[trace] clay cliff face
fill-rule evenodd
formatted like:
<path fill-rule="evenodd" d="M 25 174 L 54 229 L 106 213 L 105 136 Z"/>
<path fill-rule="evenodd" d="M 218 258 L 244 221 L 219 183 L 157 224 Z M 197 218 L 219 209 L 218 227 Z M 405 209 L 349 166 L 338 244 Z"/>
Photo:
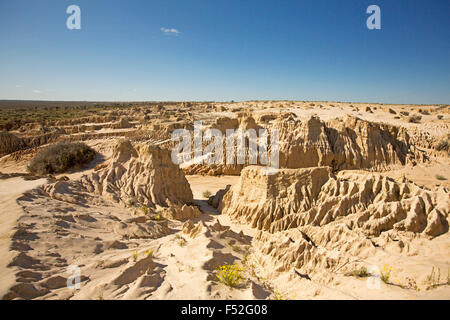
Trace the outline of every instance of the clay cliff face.
<path fill-rule="evenodd" d="M 16 135 L 9 132 L 0 132 L 0 157 L 17 151 L 40 146 L 44 144 L 56 141 L 60 134 L 56 132 L 41 134 L 31 137 L 17 137 Z"/>
<path fill-rule="evenodd" d="M 435 192 L 429 191 L 407 181 L 397 182 L 378 173 L 341 172 L 335 176 L 329 167 L 323 167 L 300 169 L 280 169 L 278 173 L 273 175 L 260 175 L 260 167 L 251 166 L 244 169 L 239 183 L 231 188 L 223 197 L 220 207 L 221 212 L 261 230 L 276 232 L 306 226 L 323 226 L 345 217 L 348 228 L 360 230 L 368 236 L 379 236 L 381 232 L 392 229 L 420 233 L 434 237 L 448 230 L 448 217 L 450 205 L 450 193 L 444 189 Z"/>
<path fill-rule="evenodd" d="M 369 122 L 350 116 L 325 122 L 314 116 L 305 121 L 298 120 L 288 114 L 280 114 L 272 124 L 263 126 L 269 130 L 279 130 L 279 168 L 304 168 L 322 166 L 329 166 L 334 171 L 352 169 L 386 170 L 395 165 L 415 164 L 426 160 L 426 155 L 415 148 L 410 142 L 406 129 L 390 125 Z M 183 169 L 186 174 L 231 175 L 238 175 L 246 165 L 218 165 L 208 166 L 204 164 L 196 164 Z M 221 130 L 240 127 L 245 130 L 251 128 L 258 130 L 260 127 L 251 116 L 237 119 L 221 118 L 212 126 Z"/>
<path fill-rule="evenodd" d="M 275 272 L 284 272 L 296 267 L 300 273 L 316 277 L 320 281 L 324 280 L 339 267 L 352 260 L 366 258 L 375 253 L 377 247 L 385 248 L 389 246 L 404 254 L 410 254 L 408 244 L 412 238 L 431 239 L 449 231 L 450 192 L 443 188 L 432 191 L 420 187 L 409 181 L 397 182 L 381 174 L 353 171 L 343 171 L 334 176 L 330 167 L 322 167 L 298 169 L 281 169 L 275 176 L 260 175 L 261 167 L 249 166 L 242 171 L 240 182 L 232 187 L 224 195 L 219 205 L 219 210 L 238 222 L 247 224 L 260 230 L 253 240 L 256 255 L 260 264 Z"/>
<path fill-rule="evenodd" d="M 326 123 L 314 116 L 303 122 L 298 120 L 280 121 L 273 126 L 280 131 L 280 168 L 300 168 L 320 166 L 331 166 L 333 170 L 356 169 L 373 169 L 382 170 L 394 164 L 404 164 L 416 161 L 415 157 L 421 159 L 419 155 L 415 155 L 409 142 L 409 137 L 405 129 L 389 125 L 373 123 L 349 116 L 342 119 L 331 120 Z"/>
<path fill-rule="evenodd" d="M 188 182 L 179 167 L 172 162 L 169 151 L 145 144 L 137 144 L 133 146 L 130 141 L 124 140 L 118 142 L 111 159 L 95 172 L 89 175 L 85 175 L 78 181 L 62 181 L 46 186 L 47 191 L 52 197 L 69 198 L 78 191 L 80 192 L 84 190 L 91 194 L 98 194 L 109 200 L 116 202 L 128 203 L 129 201 L 136 202 L 149 207 L 191 204 L 193 203 L 193 196 Z"/>

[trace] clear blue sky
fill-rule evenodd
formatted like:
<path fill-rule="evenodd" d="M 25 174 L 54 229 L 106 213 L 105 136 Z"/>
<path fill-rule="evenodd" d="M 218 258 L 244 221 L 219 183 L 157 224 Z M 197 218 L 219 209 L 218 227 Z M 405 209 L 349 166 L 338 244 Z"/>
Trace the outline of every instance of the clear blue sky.
<path fill-rule="evenodd" d="M 387 1 L 339 0 L 272 0 L 141 0 L 0 0 L 0 99 L 85 100 L 222 100 L 279 99 L 409 103 L 450 103 L 450 0 L 391 0 Z M 66 25 L 66 7 L 75 3 L 81 7 L 81 30 L 67 30 Z M 366 25 L 366 9 L 371 3 L 381 7 L 381 30 L 367 30 Z M 161 28 L 176 29 L 179 33 L 163 32 Z"/>

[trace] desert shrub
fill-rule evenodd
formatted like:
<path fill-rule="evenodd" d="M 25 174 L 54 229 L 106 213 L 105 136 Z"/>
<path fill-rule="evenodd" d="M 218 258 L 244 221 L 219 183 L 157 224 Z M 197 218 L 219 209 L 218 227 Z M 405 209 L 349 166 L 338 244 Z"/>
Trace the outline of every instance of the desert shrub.
<path fill-rule="evenodd" d="M 408 119 L 409 122 L 412 123 L 420 123 L 420 122 L 422 118 L 420 115 L 412 115 L 414 116 L 410 116 Z"/>
<path fill-rule="evenodd" d="M 218 267 L 218 273 L 217 277 L 219 281 L 230 287 L 234 287 L 239 284 L 242 279 L 243 281 L 243 268 L 238 266 L 237 264 L 225 264 L 223 265 Z"/>
<path fill-rule="evenodd" d="M 208 190 L 207 190 L 203 192 L 203 196 L 204 198 L 208 198 L 212 195 L 210 191 Z"/>
<path fill-rule="evenodd" d="M 141 209 L 145 215 L 148 215 L 149 213 L 149 208 L 147 206 L 143 205 L 141 208 Z"/>
<path fill-rule="evenodd" d="M 145 253 L 146 255 L 152 257 L 154 256 L 154 253 L 155 249 L 153 248 L 148 249 Z"/>
<path fill-rule="evenodd" d="M 437 275 L 435 272 L 435 268 L 433 266 L 431 272 L 427 277 L 427 281 L 426 279 L 427 285 L 427 290 L 435 288 L 439 286 L 440 276 L 440 269 L 438 268 L 437 267 L 438 271 Z M 448 283 L 448 280 L 447 281 Z"/>
<path fill-rule="evenodd" d="M 380 278 L 384 283 L 388 283 L 391 276 L 392 268 L 393 267 L 388 264 L 385 264 L 380 272 L 381 275 Z"/>
<path fill-rule="evenodd" d="M 130 197 L 132 198 L 128 199 L 127 204 L 130 207 L 132 207 L 136 205 L 137 203 L 137 199 L 134 197 Z"/>
<path fill-rule="evenodd" d="M 138 252 L 136 251 L 134 251 L 132 255 L 133 261 L 136 262 L 137 262 L 138 258 Z"/>
<path fill-rule="evenodd" d="M 155 214 L 153 218 L 153 220 L 157 221 L 161 221 L 165 219 L 163 217 L 161 213 L 162 212 L 159 212 L 155 213 Z"/>
<path fill-rule="evenodd" d="M 447 151 L 448 153 L 449 149 L 449 140 L 441 140 L 436 146 L 436 150 L 441 151 Z"/>
<path fill-rule="evenodd" d="M 365 266 L 364 266 L 360 268 L 359 268 L 346 273 L 345 275 L 347 276 L 360 277 L 368 277 L 372 275 L 370 274 Z"/>
<path fill-rule="evenodd" d="M 244 254 L 244 256 L 242 260 L 242 262 L 245 266 L 247 264 L 249 260 L 250 253 L 247 249 Z"/>
<path fill-rule="evenodd" d="M 94 159 L 95 155 L 95 151 L 84 143 L 56 143 L 58 144 L 51 145 L 39 151 L 29 164 L 28 169 L 31 173 L 40 174 L 51 174 L 64 172 L 72 168 L 81 167 Z"/>
<path fill-rule="evenodd" d="M 176 235 L 175 238 L 177 243 L 180 247 L 184 247 L 187 243 L 186 239 L 180 235 Z"/>
<path fill-rule="evenodd" d="M 242 249 L 237 245 L 232 245 L 232 250 L 238 253 L 241 253 L 242 251 Z"/>
<path fill-rule="evenodd" d="M 171 216 L 172 211 L 168 208 L 159 208 L 159 209 L 155 211 L 152 217 L 153 220 L 156 221 L 162 221 L 166 218 L 165 217 Z"/>
<path fill-rule="evenodd" d="M 272 300 L 289 300 L 294 299 L 296 298 L 296 294 L 294 294 L 290 297 L 280 291 L 279 291 L 275 289 L 273 292 L 272 296 Z"/>
<path fill-rule="evenodd" d="M 420 291 L 419 287 L 418 287 L 416 282 L 413 278 L 407 277 L 406 276 L 406 281 L 407 285 L 403 287 L 405 288 L 414 289 L 412 290 Z"/>

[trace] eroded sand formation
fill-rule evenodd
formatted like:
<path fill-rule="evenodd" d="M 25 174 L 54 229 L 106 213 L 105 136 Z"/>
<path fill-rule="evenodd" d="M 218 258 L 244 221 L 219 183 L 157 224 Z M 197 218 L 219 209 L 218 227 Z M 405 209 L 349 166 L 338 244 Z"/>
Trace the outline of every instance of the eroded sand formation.
<path fill-rule="evenodd" d="M 378 173 L 339 172 L 335 177 L 328 166 L 304 169 L 281 169 L 277 174 L 270 176 L 260 174 L 260 167 L 248 167 L 243 170 L 240 181 L 225 194 L 220 205 L 221 213 L 259 230 L 254 240 L 254 248 L 261 263 L 274 272 L 285 272 L 293 268 L 313 279 L 316 276 L 330 278 L 337 269 L 355 260 L 362 260 L 375 256 L 380 249 L 388 252 L 394 249 L 395 255 L 410 255 L 415 253 L 416 248 L 410 246 L 411 239 L 417 238 L 427 241 L 448 232 L 448 217 L 450 205 L 449 191 L 442 188 L 433 192 L 420 187 L 409 181 L 397 182 Z"/>
<path fill-rule="evenodd" d="M 1 221 L 13 221 L 9 230 L 2 230 L 1 296 L 6 299 L 192 299 L 344 298 L 421 298 L 448 299 L 450 295 L 447 276 L 450 264 L 449 210 L 450 206 L 449 157 L 445 146 L 449 133 L 449 107 L 390 106 L 361 104 L 294 102 L 247 102 L 241 103 L 151 105 L 121 110 L 106 111 L 103 115 L 38 123 L 26 123 L 14 130 L 1 133 L 0 186 L 3 210 Z M 193 129 L 193 120 L 201 120 L 207 129 L 278 129 L 280 133 L 280 170 L 274 175 L 261 175 L 261 166 L 249 165 L 174 165 L 171 159 L 171 131 L 180 128 Z M 84 169 L 57 176 L 35 177 L 26 173 L 26 165 L 39 149 L 52 142 L 84 140 L 99 153 L 94 162 Z M 230 288 L 217 281 L 217 267 L 233 263 L 240 264 L 244 278 L 236 288 Z M 373 276 L 385 263 L 393 267 L 392 275 L 385 284 L 382 280 L 374 289 L 367 281 L 377 279 Z M 70 266 L 78 266 L 81 271 L 80 289 L 68 289 L 67 284 Z M 361 278 L 351 276 L 364 266 L 373 277 Z M 431 269 L 440 270 L 440 279 L 431 284 L 429 277 Z M 408 117 L 421 114 L 421 123 L 410 122 Z M 17 184 L 17 193 L 6 191 L 10 183 Z M 204 191 L 212 191 L 212 196 L 207 200 Z"/>
<path fill-rule="evenodd" d="M 415 145 L 411 144 L 407 130 L 401 127 L 366 121 L 352 116 L 330 120 L 325 122 L 315 115 L 303 120 L 296 119 L 290 114 L 283 114 L 272 118 L 273 123 L 269 125 L 259 126 L 251 116 L 246 116 L 239 118 L 219 118 L 211 128 L 219 128 L 223 133 L 227 129 L 241 129 L 245 131 L 250 128 L 257 130 L 264 127 L 269 130 L 278 130 L 279 134 L 280 153 L 279 166 L 283 168 L 301 168 L 321 166 L 330 166 L 333 170 L 358 169 L 387 170 L 390 166 L 399 164 L 403 165 L 426 161 L 426 154 L 416 149 Z M 236 160 L 234 165 L 223 164 L 212 167 L 198 164 L 183 168 L 186 174 L 206 174 L 210 175 L 227 174 L 234 174 L 238 175 L 245 165 L 237 165 Z"/>

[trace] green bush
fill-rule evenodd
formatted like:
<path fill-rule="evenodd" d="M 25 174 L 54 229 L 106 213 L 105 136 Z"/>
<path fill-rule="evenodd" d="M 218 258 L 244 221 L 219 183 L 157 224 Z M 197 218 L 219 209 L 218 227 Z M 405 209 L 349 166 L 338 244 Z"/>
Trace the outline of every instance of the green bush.
<path fill-rule="evenodd" d="M 49 174 L 62 173 L 71 168 L 81 167 L 94 159 L 95 155 L 95 151 L 85 144 L 83 143 L 56 143 L 58 144 L 51 145 L 39 151 L 35 157 L 31 161 L 27 169 L 32 173 L 37 174 Z"/>

